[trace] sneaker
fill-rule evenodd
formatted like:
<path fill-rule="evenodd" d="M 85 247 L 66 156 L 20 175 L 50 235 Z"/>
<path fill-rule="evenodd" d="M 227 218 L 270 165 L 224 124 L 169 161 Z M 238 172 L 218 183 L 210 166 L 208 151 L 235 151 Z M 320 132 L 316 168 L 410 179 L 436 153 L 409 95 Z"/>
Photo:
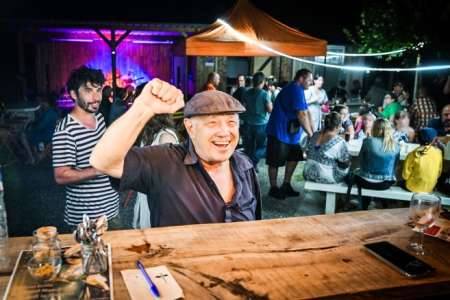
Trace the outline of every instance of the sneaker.
<path fill-rule="evenodd" d="M 285 196 L 286 197 L 297 197 L 301 194 L 297 191 L 295 191 L 289 183 L 283 183 L 283 184 L 280 189 L 281 189 Z"/>
<path fill-rule="evenodd" d="M 279 188 L 275 186 L 276 187 L 271 187 L 269 192 L 269 196 L 273 197 L 274 198 L 281 199 L 285 199 L 285 196 L 282 190 Z"/>

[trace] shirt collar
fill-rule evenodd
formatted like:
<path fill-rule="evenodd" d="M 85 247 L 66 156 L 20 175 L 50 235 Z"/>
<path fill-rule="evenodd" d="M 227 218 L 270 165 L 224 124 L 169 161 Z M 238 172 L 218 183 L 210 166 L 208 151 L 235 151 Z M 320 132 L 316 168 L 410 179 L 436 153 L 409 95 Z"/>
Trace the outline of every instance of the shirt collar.
<path fill-rule="evenodd" d="M 237 166 L 235 167 L 239 170 L 237 171 L 243 172 L 253 168 L 253 164 L 251 163 L 249 159 L 245 158 L 243 153 L 239 150 L 235 150 L 231 157 L 232 163 L 233 161 L 232 166 Z M 185 143 L 184 147 L 185 147 L 187 153 L 184 159 L 184 164 L 187 165 L 194 165 L 198 163 L 199 161 L 198 155 L 196 153 L 192 142 L 189 138 Z"/>

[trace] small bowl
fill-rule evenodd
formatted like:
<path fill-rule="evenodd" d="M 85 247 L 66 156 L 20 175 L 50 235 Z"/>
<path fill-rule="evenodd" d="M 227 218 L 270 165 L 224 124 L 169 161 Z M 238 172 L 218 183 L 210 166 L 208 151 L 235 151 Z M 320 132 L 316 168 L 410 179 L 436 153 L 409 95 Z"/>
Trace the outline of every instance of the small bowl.
<path fill-rule="evenodd" d="M 48 257 L 40 259 L 37 259 L 33 256 L 28 262 L 27 268 L 32 278 L 39 282 L 50 282 L 54 280 L 60 272 L 61 268 L 62 262 L 61 258 Z"/>

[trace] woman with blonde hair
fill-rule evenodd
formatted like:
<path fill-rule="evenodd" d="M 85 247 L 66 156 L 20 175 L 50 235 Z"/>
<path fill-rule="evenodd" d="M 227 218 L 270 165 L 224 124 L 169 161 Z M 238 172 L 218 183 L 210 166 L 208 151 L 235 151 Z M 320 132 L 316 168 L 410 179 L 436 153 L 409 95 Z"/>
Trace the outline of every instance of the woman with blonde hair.
<path fill-rule="evenodd" d="M 367 209 L 370 202 L 368 199 L 362 199 L 361 194 L 361 189 L 364 188 L 378 190 L 385 190 L 390 188 L 396 181 L 395 172 L 399 157 L 400 149 L 398 143 L 394 140 L 393 133 L 394 131 L 388 119 L 375 119 L 372 130 L 372 136 L 368 137 L 364 140 L 359 154 L 360 168 L 356 170 L 350 181 L 347 197 L 350 198 L 350 194 L 352 183 L 356 183 L 358 190 L 358 198 L 361 209 Z"/>

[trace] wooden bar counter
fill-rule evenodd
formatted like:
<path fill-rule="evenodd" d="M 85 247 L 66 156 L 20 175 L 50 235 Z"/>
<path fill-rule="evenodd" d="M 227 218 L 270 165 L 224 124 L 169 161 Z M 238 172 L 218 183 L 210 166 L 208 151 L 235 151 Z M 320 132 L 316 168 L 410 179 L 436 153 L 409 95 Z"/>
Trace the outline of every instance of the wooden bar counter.
<path fill-rule="evenodd" d="M 424 240 L 426 248 L 432 251 L 432 255 L 421 258 L 437 269 L 437 274 L 432 277 L 417 280 L 407 279 L 363 250 L 363 244 L 386 239 L 405 250 L 413 233 L 407 225 L 409 209 L 393 209 L 357 212 L 227 224 L 211 224 L 109 232 L 104 237 L 112 246 L 115 299 L 130 299 L 119 270 L 135 268 L 135 262 L 138 258 L 147 266 L 167 265 L 182 288 L 186 299 L 249 299 L 358 298 L 409 298 L 450 295 L 450 243 L 428 237 Z M 19 250 L 30 247 L 31 238 L 10 238 L 9 243 L 11 266 L 1 272 L 0 287 L 2 294 Z M 72 243 L 71 235 L 61 235 L 62 243 Z"/>

